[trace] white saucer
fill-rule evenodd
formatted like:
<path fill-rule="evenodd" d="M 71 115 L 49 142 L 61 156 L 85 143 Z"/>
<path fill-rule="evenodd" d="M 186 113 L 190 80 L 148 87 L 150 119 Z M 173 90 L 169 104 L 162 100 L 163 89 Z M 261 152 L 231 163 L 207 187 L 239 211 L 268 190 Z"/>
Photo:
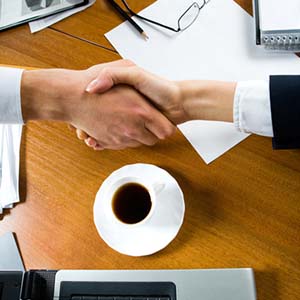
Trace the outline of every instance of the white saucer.
<path fill-rule="evenodd" d="M 96 196 L 94 207 L 94 221 L 99 234 L 104 241 L 112 248 L 120 253 L 132 256 L 143 256 L 152 254 L 166 247 L 176 236 L 183 222 L 185 209 L 184 198 L 181 189 L 175 179 L 166 171 L 156 166 L 148 164 L 134 164 L 125 166 L 113 172 L 102 184 Z M 119 178 L 129 176 L 141 178 L 149 183 L 160 182 L 164 184 L 163 190 L 157 195 L 155 208 L 150 218 L 143 222 L 132 225 L 123 224 L 113 219 L 107 212 L 107 202 L 111 199 L 105 199 L 106 192 Z"/>

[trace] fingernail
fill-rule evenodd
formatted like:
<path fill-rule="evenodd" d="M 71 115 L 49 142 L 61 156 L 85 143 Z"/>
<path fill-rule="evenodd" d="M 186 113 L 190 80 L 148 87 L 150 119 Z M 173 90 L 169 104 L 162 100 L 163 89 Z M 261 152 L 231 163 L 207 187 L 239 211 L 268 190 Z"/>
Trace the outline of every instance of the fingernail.
<path fill-rule="evenodd" d="M 95 87 L 99 84 L 99 80 L 96 79 L 94 80 L 87 86 L 86 91 L 87 92 L 89 92 Z"/>
<path fill-rule="evenodd" d="M 88 138 L 84 140 L 85 144 L 89 147 L 94 147 L 94 146 L 96 143 L 93 139 L 89 138 Z"/>
<path fill-rule="evenodd" d="M 92 147 L 96 146 L 97 144 L 96 140 L 90 137 L 88 139 L 88 144 Z"/>

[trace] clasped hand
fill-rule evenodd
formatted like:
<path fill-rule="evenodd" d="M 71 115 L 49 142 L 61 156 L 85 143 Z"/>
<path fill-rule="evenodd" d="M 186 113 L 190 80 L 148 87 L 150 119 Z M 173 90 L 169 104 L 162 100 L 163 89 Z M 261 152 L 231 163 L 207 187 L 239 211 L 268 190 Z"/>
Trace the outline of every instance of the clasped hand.
<path fill-rule="evenodd" d="M 116 144 L 118 149 L 126 147 L 138 146 L 142 144 L 150 145 L 172 134 L 175 130 L 175 125 L 179 124 L 192 120 L 211 120 L 233 122 L 233 102 L 236 85 L 234 82 L 206 81 L 205 80 L 171 81 L 150 73 L 134 65 L 132 62 L 125 60 L 106 65 L 89 84 L 86 88 L 86 92 L 92 95 L 108 94 L 126 85 L 132 92 L 137 93 L 142 97 L 140 104 L 147 104 L 148 118 L 139 118 L 142 123 L 130 123 L 128 119 L 138 111 L 131 111 L 130 101 L 122 98 L 122 102 L 125 108 L 123 116 L 115 116 L 116 120 L 121 117 L 123 120 L 122 124 L 126 124 L 135 133 L 139 132 L 139 139 L 135 140 L 136 135 L 128 135 L 128 132 L 121 127 L 111 132 L 110 139 L 114 139 L 114 134 L 119 137 L 117 144 L 110 143 L 105 142 L 103 138 L 98 138 L 81 127 L 77 127 L 77 134 L 80 139 L 85 140 L 87 145 L 97 150 L 107 148 L 116 149 Z M 147 132 L 143 131 L 141 126 L 145 121 L 145 126 L 152 134 L 152 139 L 146 140 Z M 122 96 L 121 89 L 119 95 Z"/>
<path fill-rule="evenodd" d="M 108 64 L 100 70 L 98 75 L 84 90 L 92 96 L 106 95 L 106 102 L 100 101 L 99 105 L 102 106 L 101 114 L 97 117 L 105 130 L 101 135 L 95 130 L 89 130 L 77 122 L 71 123 L 76 129 L 78 138 L 85 141 L 88 146 L 96 150 L 109 149 L 121 149 L 129 147 L 137 147 L 143 145 L 153 145 L 159 140 L 164 139 L 173 134 L 176 128 L 174 124 L 178 124 L 187 120 L 180 98 L 180 90 L 175 82 L 169 81 L 158 77 L 147 72 L 136 66 L 130 61 L 125 60 Z M 96 66 L 89 69 L 94 73 L 100 67 Z M 96 120 L 97 116 L 93 116 Z"/>

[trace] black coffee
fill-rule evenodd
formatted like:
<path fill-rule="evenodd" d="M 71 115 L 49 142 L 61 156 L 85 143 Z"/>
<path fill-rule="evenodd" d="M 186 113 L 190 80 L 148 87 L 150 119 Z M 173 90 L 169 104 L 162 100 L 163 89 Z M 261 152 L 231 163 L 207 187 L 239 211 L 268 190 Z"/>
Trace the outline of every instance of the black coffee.
<path fill-rule="evenodd" d="M 146 218 L 150 211 L 152 206 L 151 198 L 148 190 L 143 186 L 139 184 L 135 183 L 127 183 L 119 188 L 114 195 L 112 203 L 112 206 L 114 213 L 118 219 L 124 223 L 130 224 L 134 224 L 139 222 Z"/>

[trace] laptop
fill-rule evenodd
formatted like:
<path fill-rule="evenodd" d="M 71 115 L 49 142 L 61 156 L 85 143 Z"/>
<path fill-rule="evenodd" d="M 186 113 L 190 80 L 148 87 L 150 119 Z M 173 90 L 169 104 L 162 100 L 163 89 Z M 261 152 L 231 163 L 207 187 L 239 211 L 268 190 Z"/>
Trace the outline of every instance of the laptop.
<path fill-rule="evenodd" d="M 52 270 L 33 270 L 25 272 L 19 271 L 0 271 L 0 300 L 104 300 L 256 300 L 256 294 L 253 270 L 249 268 L 242 269 L 209 269 L 205 270 L 201 269 L 183 270 L 62 270 L 58 271 Z"/>
<path fill-rule="evenodd" d="M 88 4 L 88 0 L 0 0 L 0 30 L 6 29 L 44 17 L 48 16 L 70 9 L 84 5 Z"/>
<path fill-rule="evenodd" d="M 100 300 L 224 300 L 256 300 L 254 274 L 251 268 L 236 269 L 213 269 L 203 270 L 199 269 L 183 270 L 58 270 L 35 270 L 25 271 L 13 233 L 9 232 L 0 237 L 0 300 Z"/>

